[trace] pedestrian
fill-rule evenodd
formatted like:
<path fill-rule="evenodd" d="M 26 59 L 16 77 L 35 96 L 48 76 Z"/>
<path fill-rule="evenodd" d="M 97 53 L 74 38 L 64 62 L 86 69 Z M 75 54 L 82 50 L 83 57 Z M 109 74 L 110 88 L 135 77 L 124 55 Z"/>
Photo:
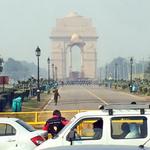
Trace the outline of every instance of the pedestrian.
<path fill-rule="evenodd" d="M 66 125 L 69 121 L 65 118 L 61 116 L 61 112 L 58 110 L 54 110 L 53 113 L 53 117 L 47 120 L 45 126 L 44 124 L 43 130 L 47 130 L 49 134 L 50 133 L 52 136 L 52 138 Z"/>
<path fill-rule="evenodd" d="M 62 80 L 61 82 L 62 88 L 64 86 L 64 82 Z"/>
<path fill-rule="evenodd" d="M 54 95 L 54 100 L 56 106 L 57 104 L 58 100 L 58 96 L 60 99 L 60 93 L 59 95 L 58 89 L 56 89 L 53 91 Z"/>

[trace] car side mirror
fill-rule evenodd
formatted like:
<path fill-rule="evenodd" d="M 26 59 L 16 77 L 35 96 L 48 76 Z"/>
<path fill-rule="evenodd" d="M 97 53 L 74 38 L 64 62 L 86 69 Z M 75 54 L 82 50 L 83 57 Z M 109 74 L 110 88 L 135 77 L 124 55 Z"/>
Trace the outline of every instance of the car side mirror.
<path fill-rule="evenodd" d="M 69 140 L 72 146 L 72 142 L 75 138 L 75 131 L 73 130 L 71 130 L 68 135 L 67 138 L 68 142 Z"/>

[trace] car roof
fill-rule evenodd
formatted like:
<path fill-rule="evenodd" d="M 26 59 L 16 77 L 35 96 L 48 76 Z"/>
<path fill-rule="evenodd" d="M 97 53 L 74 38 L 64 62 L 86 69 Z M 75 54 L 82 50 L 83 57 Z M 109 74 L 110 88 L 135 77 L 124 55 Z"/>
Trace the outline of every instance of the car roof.
<path fill-rule="evenodd" d="M 109 116 L 109 110 L 94 110 L 90 111 L 87 111 L 79 113 L 74 116 L 77 118 L 79 118 L 83 116 L 90 116 L 90 115 L 94 116 L 95 114 L 95 116 L 99 115 L 104 116 Z M 118 109 L 113 109 L 113 114 L 115 114 L 115 116 L 124 115 L 141 115 L 140 109 L 134 109 L 130 110 L 126 109 L 120 109 L 116 110 Z M 141 114 L 144 115 L 150 115 L 150 109 L 145 109 L 145 114 Z M 112 114 L 111 116 L 113 116 Z"/>
<path fill-rule="evenodd" d="M 65 146 L 50 148 L 42 149 L 45 150 L 139 150 L 139 147 L 137 146 L 133 146 L 117 145 L 71 145 L 73 146 L 69 145 L 71 146 Z M 150 150 L 149 148 L 145 148 L 144 150 Z"/>
<path fill-rule="evenodd" d="M 20 120 L 18 118 L 14 118 L 4 117 L 0 117 L 0 121 L 4 121 L 2 122 L 7 121 L 15 121 Z"/>

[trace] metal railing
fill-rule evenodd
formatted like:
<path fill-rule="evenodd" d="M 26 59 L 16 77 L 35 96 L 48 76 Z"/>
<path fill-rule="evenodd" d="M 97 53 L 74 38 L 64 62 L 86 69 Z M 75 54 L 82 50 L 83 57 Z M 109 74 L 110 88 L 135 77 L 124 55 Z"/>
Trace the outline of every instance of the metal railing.
<path fill-rule="evenodd" d="M 41 111 L 37 112 L 0 112 L 0 117 L 18 118 L 21 119 L 29 124 L 33 125 L 34 126 L 40 126 L 45 124 L 46 120 L 52 117 L 52 115 L 53 111 Z M 80 112 L 86 111 L 88 110 L 62 110 L 61 112 L 62 116 L 68 119 L 69 120 L 76 114 Z"/>

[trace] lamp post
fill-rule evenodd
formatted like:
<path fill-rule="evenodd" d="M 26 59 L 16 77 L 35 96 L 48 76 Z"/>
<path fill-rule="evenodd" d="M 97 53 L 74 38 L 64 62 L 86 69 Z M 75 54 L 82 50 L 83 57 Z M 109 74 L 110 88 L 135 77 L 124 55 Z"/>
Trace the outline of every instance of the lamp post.
<path fill-rule="evenodd" d="M 39 58 L 41 54 L 41 51 L 39 47 L 37 47 L 35 51 L 36 52 L 37 60 L 37 101 L 40 101 L 40 91 L 39 78 Z"/>
<path fill-rule="evenodd" d="M 54 79 L 54 64 L 52 64 L 52 69 L 53 81 Z"/>
<path fill-rule="evenodd" d="M 116 62 L 115 64 L 115 84 L 117 82 L 117 78 L 118 68 L 117 69 L 118 64 Z"/>
<path fill-rule="evenodd" d="M 55 66 L 55 78 L 57 82 L 57 66 Z"/>
<path fill-rule="evenodd" d="M 115 89 L 117 89 L 117 85 L 118 75 L 118 66 L 117 68 L 118 65 L 119 64 L 115 63 Z"/>
<path fill-rule="evenodd" d="M 0 55 L 0 75 L 3 70 L 3 64 L 4 62 L 2 57 Z M 0 78 L 2 79 L 3 91 L 4 93 L 4 89 L 5 87 L 4 88 L 5 81 L 5 77 L 3 76 Z"/>
<path fill-rule="evenodd" d="M 133 58 L 131 56 L 130 61 L 130 92 L 132 92 L 132 68 L 133 62 Z"/>
<path fill-rule="evenodd" d="M 50 84 L 50 60 L 49 56 L 47 60 L 48 64 L 48 84 Z"/>
<path fill-rule="evenodd" d="M 105 79 L 107 82 L 107 73 L 108 69 L 107 71 L 108 67 L 106 64 L 105 69 Z"/>
<path fill-rule="evenodd" d="M 99 86 L 101 82 L 101 68 L 99 68 Z"/>
<path fill-rule="evenodd" d="M 0 74 L 3 70 L 3 59 L 0 55 Z"/>

